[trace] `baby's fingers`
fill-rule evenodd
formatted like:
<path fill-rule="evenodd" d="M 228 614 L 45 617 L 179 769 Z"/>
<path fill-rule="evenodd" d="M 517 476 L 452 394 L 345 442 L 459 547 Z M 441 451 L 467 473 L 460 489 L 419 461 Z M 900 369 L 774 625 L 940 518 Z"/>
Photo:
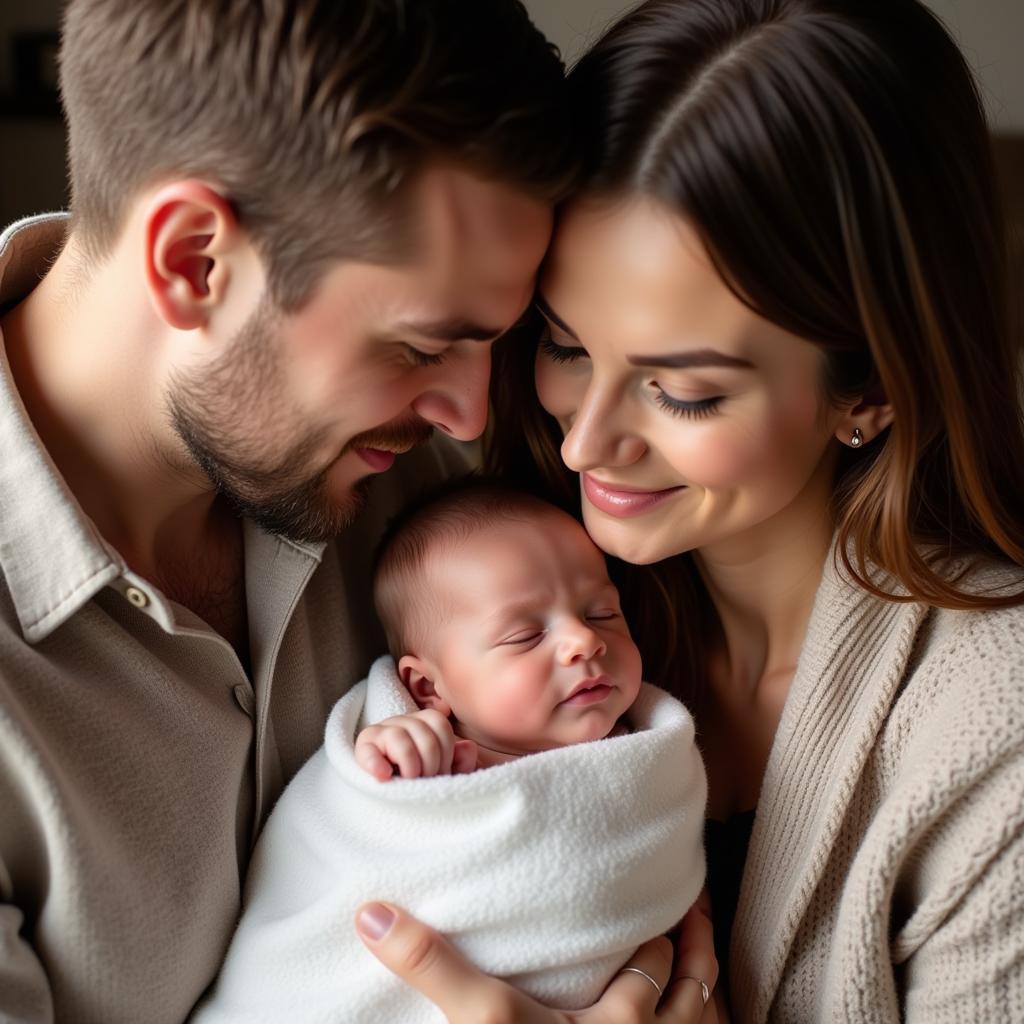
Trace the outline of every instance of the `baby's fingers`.
<path fill-rule="evenodd" d="M 383 755 L 395 768 L 397 774 L 406 779 L 417 778 L 423 774 L 423 766 L 417 747 L 409 733 L 403 727 L 383 726 L 376 740 L 377 747 Z"/>
<path fill-rule="evenodd" d="M 442 729 L 437 726 L 433 719 L 434 712 L 421 712 L 420 714 L 403 719 L 403 725 L 418 754 L 421 767 L 420 774 L 426 778 L 449 773 L 451 769 L 454 738 L 450 725 L 441 718 Z"/>
<path fill-rule="evenodd" d="M 392 765 L 377 747 L 371 739 L 356 744 L 355 751 L 355 758 L 360 767 L 380 781 L 389 781 L 393 775 L 393 769 Z"/>
<path fill-rule="evenodd" d="M 478 753 L 476 743 L 471 740 L 459 740 L 454 743 L 452 766 L 452 774 L 471 773 L 476 770 Z"/>

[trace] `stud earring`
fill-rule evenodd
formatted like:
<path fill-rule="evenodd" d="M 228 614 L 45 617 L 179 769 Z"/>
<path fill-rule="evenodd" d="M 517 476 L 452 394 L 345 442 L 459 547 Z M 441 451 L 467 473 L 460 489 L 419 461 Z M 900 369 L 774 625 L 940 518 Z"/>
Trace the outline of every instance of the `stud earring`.
<path fill-rule="evenodd" d="M 854 448 L 859 448 L 864 443 L 864 436 L 860 428 L 854 428 L 849 445 Z"/>

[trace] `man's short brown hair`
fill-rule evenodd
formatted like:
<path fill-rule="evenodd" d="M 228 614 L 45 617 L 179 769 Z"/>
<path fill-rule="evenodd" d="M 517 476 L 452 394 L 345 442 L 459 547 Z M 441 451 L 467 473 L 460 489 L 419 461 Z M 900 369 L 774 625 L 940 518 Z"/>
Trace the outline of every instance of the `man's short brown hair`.
<path fill-rule="evenodd" d="M 139 190 L 169 177 L 202 177 L 219 186 L 262 251 L 274 300 L 285 309 L 300 307 L 328 262 L 345 258 L 391 263 L 409 243 L 403 229 L 402 188 L 429 159 L 448 160 L 545 201 L 556 201 L 568 191 L 575 173 L 575 150 L 566 113 L 562 67 L 556 51 L 532 24 L 520 0 L 70 0 L 65 13 L 60 65 L 61 90 L 68 123 L 73 226 L 92 259 L 108 254 L 120 231 L 127 206 Z"/>

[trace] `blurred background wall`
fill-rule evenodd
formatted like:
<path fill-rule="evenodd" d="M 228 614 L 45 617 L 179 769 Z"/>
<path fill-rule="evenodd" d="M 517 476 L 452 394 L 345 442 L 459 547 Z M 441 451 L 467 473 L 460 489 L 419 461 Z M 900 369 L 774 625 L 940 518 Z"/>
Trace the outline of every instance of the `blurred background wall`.
<path fill-rule="evenodd" d="M 19 216 L 64 205 L 66 201 L 63 132 L 57 103 L 53 94 L 54 48 L 62 0 L 0 0 L 0 225 Z M 1012 219 L 1024 238 L 1024 57 L 1024 0 L 926 0 L 955 33 L 980 79 L 996 137 L 996 147 Z M 524 0 L 536 22 L 556 42 L 570 63 L 615 16 L 632 5 L 621 0 Z"/>
<path fill-rule="evenodd" d="M 1024 133 L 1024 0 L 924 0 L 943 20 L 958 40 L 980 80 L 994 127 L 1001 133 Z M 618 0 L 524 0 L 535 21 L 558 46 L 567 62 L 571 63 L 617 15 L 633 6 L 633 2 Z"/>

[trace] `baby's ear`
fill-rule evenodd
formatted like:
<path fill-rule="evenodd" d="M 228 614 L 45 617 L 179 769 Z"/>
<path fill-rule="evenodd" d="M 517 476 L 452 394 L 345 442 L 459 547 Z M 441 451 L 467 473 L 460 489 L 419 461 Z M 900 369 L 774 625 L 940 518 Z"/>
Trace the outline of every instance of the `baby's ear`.
<path fill-rule="evenodd" d="M 451 709 L 447 702 L 437 693 L 434 683 L 435 671 L 429 663 L 413 655 L 404 655 L 399 659 L 397 666 L 400 679 L 420 708 L 437 710 L 447 717 L 451 714 Z"/>

